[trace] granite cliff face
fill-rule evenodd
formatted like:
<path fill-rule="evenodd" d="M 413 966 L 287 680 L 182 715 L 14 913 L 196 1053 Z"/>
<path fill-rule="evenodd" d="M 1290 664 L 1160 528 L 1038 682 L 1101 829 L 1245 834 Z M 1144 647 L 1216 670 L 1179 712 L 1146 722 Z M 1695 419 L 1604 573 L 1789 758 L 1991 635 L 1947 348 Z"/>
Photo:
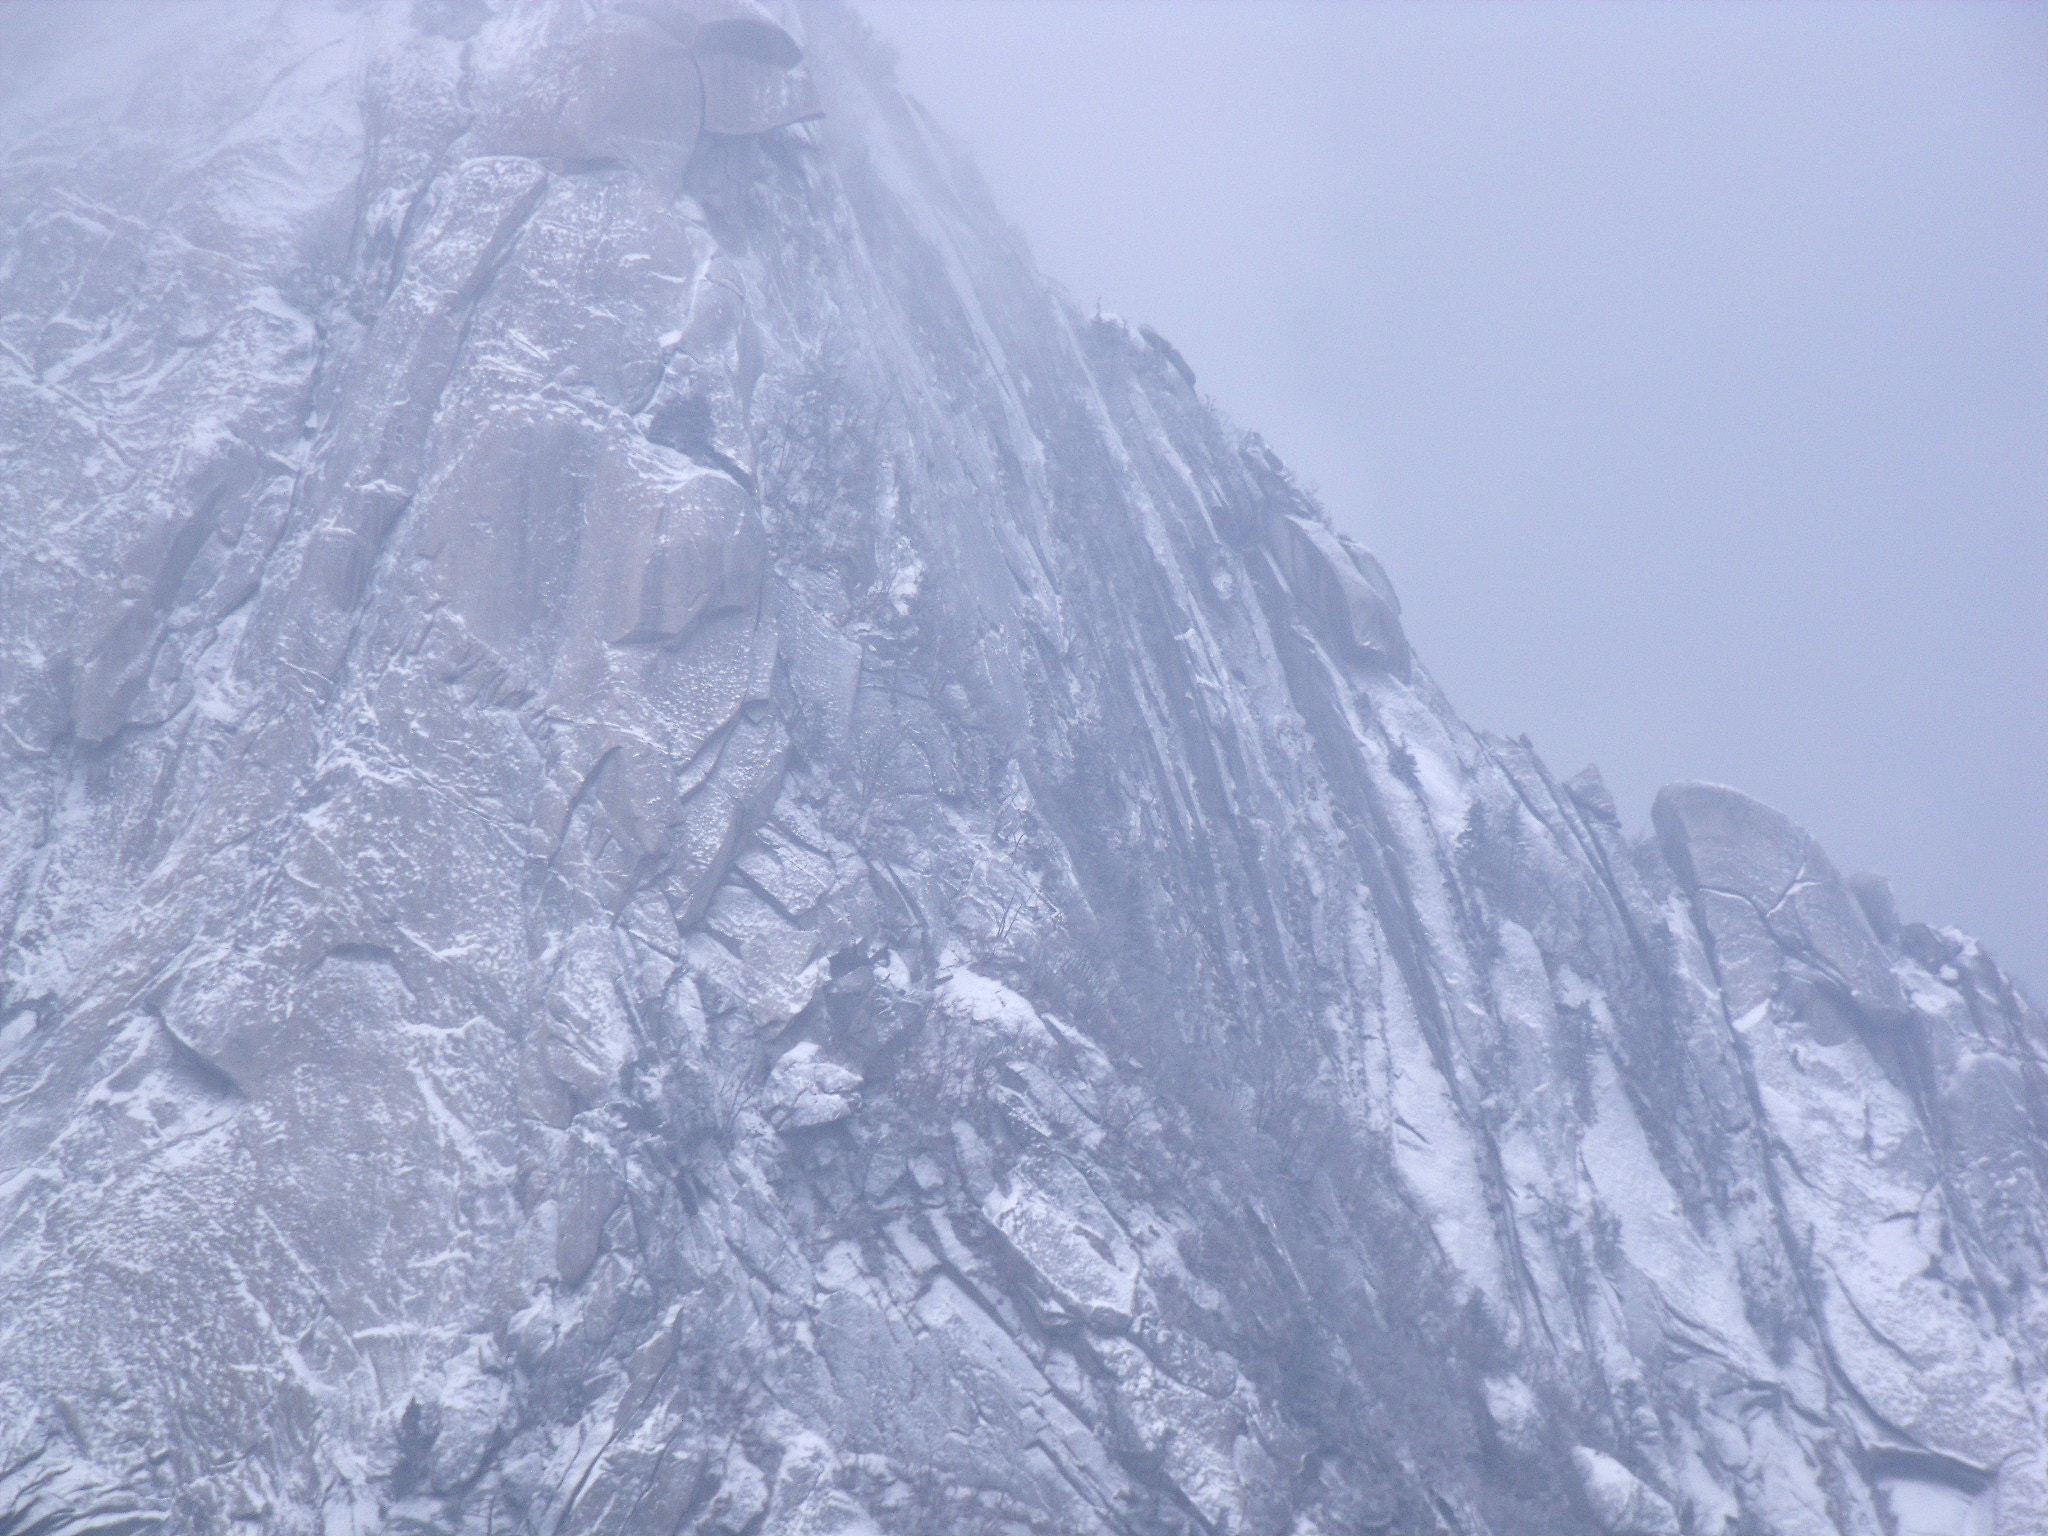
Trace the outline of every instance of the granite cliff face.
<path fill-rule="evenodd" d="M 304 4 L 9 10 L 0 271 L 0 1533 L 1121 1533 L 2015 1536 L 2048 1530 L 2048 1088 L 2042 1020 L 1968 938 L 1896 920 L 1880 883 L 1844 881 L 1798 828 L 1730 789 L 1666 790 L 1649 841 L 1628 840 L 1595 774 L 1559 783 L 1528 748 L 1463 726 L 1408 652 L 1391 586 L 1258 444 L 1218 420 L 1170 344 L 1054 297 L 854 21 L 832 4 Z"/>

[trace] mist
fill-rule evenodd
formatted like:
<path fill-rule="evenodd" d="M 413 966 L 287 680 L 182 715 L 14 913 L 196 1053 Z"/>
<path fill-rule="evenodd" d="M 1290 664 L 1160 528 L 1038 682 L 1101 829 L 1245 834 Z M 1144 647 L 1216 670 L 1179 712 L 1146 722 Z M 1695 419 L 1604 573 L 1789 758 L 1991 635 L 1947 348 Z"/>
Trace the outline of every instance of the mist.
<path fill-rule="evenodd" d="M 898 48 L 902 81 L 968 149 L 1044 268 L 1079 300 L 1157 327 L 1177 344 L 1216 403 L 1267 439 L 1393 574 L 1422 657 L 1468 719 L 1509 736 L 1527 733 L 1559 775 L 1596 761 L 1633 828 L 1663 782 L 1726 781 L 1781 808 L 1818 836 L 1839 866 L 1887 874 L 1907 915 L 1971 930 L 2040 991 L 2048 982 L 2048 613 L 2048 7 L 2011 4 L 1402 4 L 1136 0 L 863 0 L 861 9 Z"/>

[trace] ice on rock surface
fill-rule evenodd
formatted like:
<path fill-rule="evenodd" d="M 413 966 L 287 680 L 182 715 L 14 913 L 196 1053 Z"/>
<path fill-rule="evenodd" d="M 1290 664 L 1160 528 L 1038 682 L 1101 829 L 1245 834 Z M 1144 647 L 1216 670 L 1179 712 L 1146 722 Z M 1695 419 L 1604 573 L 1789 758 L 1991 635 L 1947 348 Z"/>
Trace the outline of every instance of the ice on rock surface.
<path fill-rule="evenodd" d="M 1778 814 L 1720 786 L 1674 785 L 1637 843 L 1593 770 L 1559 783 L 1530 748 L 1466 728 L 1410 651 L 1391 583 L 1257 440 L 1222 423 L 1165 337 L 1065 303 L 892 79 L 885 49 L 834 0 L 314 0 L 84 8 L 23 2 L 0 15 L 41 61 L 0 114 L 0 1532 L 626 1536 L 902 1533 L 2029 1536 L 2048 1529 L 2048 1088 L 2041 1017 L 1973 941 L 1910 921 Z"/>

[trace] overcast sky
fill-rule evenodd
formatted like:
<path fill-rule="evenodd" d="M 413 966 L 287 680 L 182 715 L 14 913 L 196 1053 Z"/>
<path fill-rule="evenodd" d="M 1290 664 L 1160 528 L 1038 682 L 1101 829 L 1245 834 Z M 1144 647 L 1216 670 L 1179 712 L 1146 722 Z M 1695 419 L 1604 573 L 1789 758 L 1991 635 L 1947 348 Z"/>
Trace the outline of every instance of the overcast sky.
<path fill-rule="evenodd" d="M 1726 781 L 1779 806 L 1819 836 L 1841 867 L 1889 874 L 1907 915 L 1974 930 L 2048 1001 L 2048 4 L 1726 1 L 858 0 L 900 53 L 902 80 L 970 150 L 1045 270 L 1083 301 L 1156 326 L 1180 347 L 1219 406 L 1266 437 L 1391 569 L 1422 657 L 1471 722 L 1532 740 L 1560 775 L 1596 761 L 1638 828 L 1658 784 L 1689 777 Z"/>

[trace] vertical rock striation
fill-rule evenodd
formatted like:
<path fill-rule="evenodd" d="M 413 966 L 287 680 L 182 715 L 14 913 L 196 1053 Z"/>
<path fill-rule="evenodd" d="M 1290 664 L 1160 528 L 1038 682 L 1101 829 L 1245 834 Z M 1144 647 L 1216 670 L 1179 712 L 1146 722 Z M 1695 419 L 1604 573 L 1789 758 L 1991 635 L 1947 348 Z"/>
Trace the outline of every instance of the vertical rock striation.
<path fill-rule="evenodd" d="M 723 0 L 303 4 L 13 8 L 0 235 L 0 1532 L 72 1533 L 1351 1533 L 2025 1536 L 2048 1528 L 2048 1094 L 2042 1020 L 1968 938 L 1898 921 L 1879 884 L 1843 881 L 1803 832 L 1730 789 L 1675 786 L 1633 843 L 1595 774 L 1559 783 L 1528 748 L 1463 726 L 1410 655 L 1390 584 L 1259 444 L 1220 421 L 1169 344 L 1050 294 L 969 173 L 893 88 L 879 45 L 827 0 L 773 15 Z"/>

